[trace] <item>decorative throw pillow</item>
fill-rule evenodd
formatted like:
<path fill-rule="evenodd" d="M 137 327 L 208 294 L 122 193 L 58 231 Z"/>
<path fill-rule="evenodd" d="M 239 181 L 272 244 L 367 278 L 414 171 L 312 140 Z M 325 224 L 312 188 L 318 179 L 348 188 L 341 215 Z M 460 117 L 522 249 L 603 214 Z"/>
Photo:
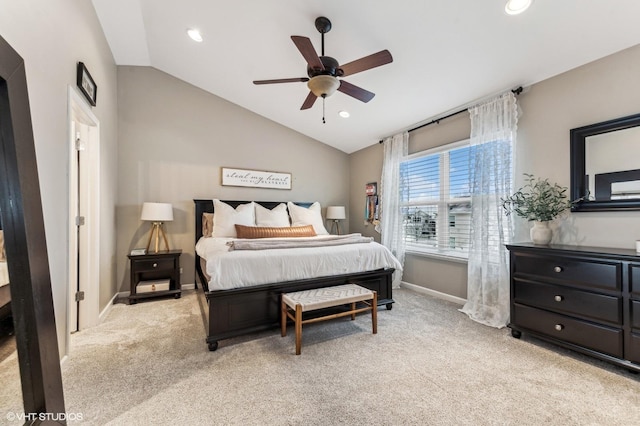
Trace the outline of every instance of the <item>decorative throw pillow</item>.
<path fill-rule="evenodd" d="M 212 237 L 236 237 L 235 225 L 239 224 L 247 226 L 255 226 L 255 210 L 253 202 L 242 204 L 235 208 L 219 200 L 214 199 L 214 223 Z"/>
<path fill-rule="evenodd" d="M 301 226 L 297 227 L 257 227 L 240 225 L 236 224 L 235 226 L 238 238 L 251 239 L 281 237 L 308 237 L 317 236 L 312 225 Z"/>
<path fill-rule="evenodd" d="M 312 225 L 317 235 L 325 235 L 329 234 L 324 226 L 323 219 L 321 213 L 321 206 L 319 202 L 314 202 L 310 207 L 306 208 L 295 204 L 291 202 L 287 203 L 291 220 L 291 226 L 297 226 Z"/>
<path fill-rule="evenodd" d="M 270 210 L 256 203 L 255 207 L 256 225 L 266 227 L 290 227 L 289 217 L 286 204 L 282 203 Z"/>
<path fill-rule="evenodd" d="M 212 237 L 213 229 L 214 214 L 210 213 L 204 212 L 202 216 L 202 233 L 203 237 Z"/>

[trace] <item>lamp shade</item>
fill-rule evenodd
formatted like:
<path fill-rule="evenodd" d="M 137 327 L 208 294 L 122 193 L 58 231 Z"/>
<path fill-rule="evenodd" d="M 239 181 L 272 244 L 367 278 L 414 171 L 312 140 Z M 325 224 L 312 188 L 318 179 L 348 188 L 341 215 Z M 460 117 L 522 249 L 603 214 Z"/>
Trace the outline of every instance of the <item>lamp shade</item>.
<path fill-rule="evenodd" d="M 162 222 L 173 221 L 173 214 L 172 205 L 169 203 L 165 203 L 145 202 L 142 207 L 141 220 L 146 221 L 158 222 Z"/>
<path fill-rule="evenodd" d="M 318 97 L 327 97 L 332 95 L 339 88 L 340 84 L 339 80 L 335 77 L 328 75 L 320 75 L 312 77 L 307 83 L 307 86 L 314 95 Z"/>
<path fill-rule="evenodd" d="M 345 207 L 343 206 L 328 206 L 326 212 L 326 218 L 329 219 L 338 220 L 345 219 L 346 217 Z"/>

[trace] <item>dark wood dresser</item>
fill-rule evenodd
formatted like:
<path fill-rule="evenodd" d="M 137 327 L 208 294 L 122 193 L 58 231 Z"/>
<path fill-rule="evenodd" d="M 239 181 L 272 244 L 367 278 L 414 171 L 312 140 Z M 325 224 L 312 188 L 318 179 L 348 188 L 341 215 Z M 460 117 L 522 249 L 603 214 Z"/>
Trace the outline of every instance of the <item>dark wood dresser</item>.
<path fill-rule="evenodd" d="M 525 333 L 612 363 L 640 373 L 640 256 L 635 250 L 561 245 L 537 246 L 530 244 L 514 244 L 507 246 L 510 252 L 511 294 L 510 303 L 511 317 L 509 326 L 514 337 L 518 338 Z"/>

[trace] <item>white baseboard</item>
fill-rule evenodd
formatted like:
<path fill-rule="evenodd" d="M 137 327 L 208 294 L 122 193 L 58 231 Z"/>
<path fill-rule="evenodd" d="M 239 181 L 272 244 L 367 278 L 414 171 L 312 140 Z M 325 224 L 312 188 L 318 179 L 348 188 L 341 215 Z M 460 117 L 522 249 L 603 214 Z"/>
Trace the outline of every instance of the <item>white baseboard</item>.
<path fill-rule="evenodd" d="M 195 288 L 195 283 L 190 283 L 188 284 L 181 284 L 181 289 L 184 290 L 194 290 Z"/>
<path fill-rule="evenodd" d="M 100 312 L 98 320 L 98 324 L 102 323 L 104 319 L 105 319 L 109 312 L 112 308 L 115 300 L 120 296 L 117 292 L 112 298 L 104 309 Z"/>
<path fill-rule="evenodd" d="M 466 303 L 466 299 L 444 293 L 431 289 L 402 281 L 401 283 L 401 287 L 410 290 L 437 298 L 449 301 L 458 304 L 462 306 Z"/>

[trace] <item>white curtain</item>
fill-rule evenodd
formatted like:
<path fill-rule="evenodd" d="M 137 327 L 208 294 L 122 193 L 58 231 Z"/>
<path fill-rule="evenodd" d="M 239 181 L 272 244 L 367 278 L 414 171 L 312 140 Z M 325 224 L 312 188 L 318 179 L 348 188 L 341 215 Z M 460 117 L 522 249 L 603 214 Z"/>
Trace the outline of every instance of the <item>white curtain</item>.
<path fill-rule="evenodd" d="M 402 178 L 400 168 L 400 164 L 408 154 L 408 143 L 409 135 L 407 131 L 387 138 L 383 141 L 384 149 L 384 159 L 380 187 L 380 197 L 379 201 L 380 223 L 376 226 L 376 230 L 381 233 L 381 243 L 388 248 L 404 267 L 405 249 L 403 219 L 401 210 L 402 190 Z M 395 271 L 393 279 L 393 287 L 399 287 L 403 271 Z"/>
<path fill-rule="evenodd" d="M 467 301 L 461 310 L 473 320 L 493 327 L 502 328 L 508 323 L 510 314 L 509 303 L 509 255 L 505 245 L 511 241 L 513 230 L 510 216 L 506 216 L 500 199 L 512 194 L 514 149 L 517 129 L 517 106 L 514 94 L 509 92 L 494 99 L 469 109 L 471 120 L 471 141 L 473 163 L 470 166 L 472 207 L 468 272 Z"/>

